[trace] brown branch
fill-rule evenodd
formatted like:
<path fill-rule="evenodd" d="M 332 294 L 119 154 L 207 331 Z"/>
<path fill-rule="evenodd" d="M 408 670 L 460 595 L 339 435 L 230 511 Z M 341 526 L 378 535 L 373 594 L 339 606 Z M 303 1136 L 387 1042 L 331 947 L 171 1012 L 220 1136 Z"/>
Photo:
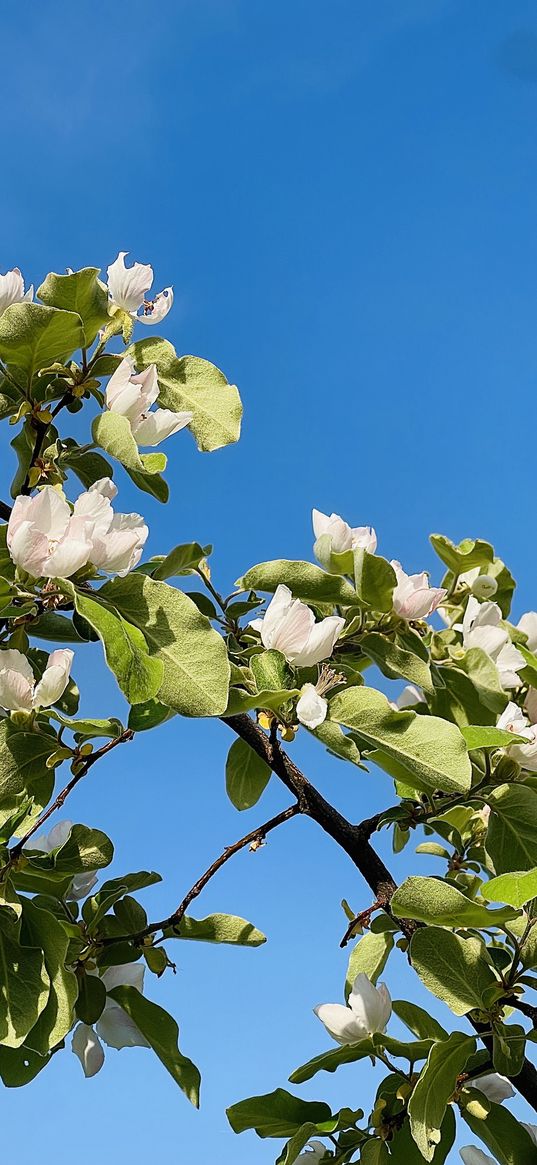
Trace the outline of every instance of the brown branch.
<path fill-rule="evenodd" d="M 31 469 L 35 466 L 40 455 L 48 432 L 51 421 L 43 422 L 37 418 L 31 422 L 36 432 L 34 447 L 27 472 L 20 491 L 21 495 L 27 495 L 31 492 L 31 488 L 29 481 Z M 69 403 L 73 398 L 71 391 L 65 392 L 56 405 L 51 414 L 51 418 L 54 419 L 63 407 Z"/>
<path fill-rule="evenodd" d="M 297 799 L 302 812 L 315 820 L 345 851 L 359 870 L 382 906 L 389 911 L 389 901 L 398 886 L 389 871 L 368 840 L 368 833 L 359 825 L 353 825 L 330 804 L 324 798 L 280 747 L 276 739 L 271 741 L 264 731 L 246 714 L 223 718 L 225 723 L 253 749 L 270 767 Z"/>
<path fill-rule="evenodd" d="M 159 931 L 178 927 L 192 901 L 199 895 L 211 879 L 227 862 L 233 856 L 248 845 L 256 847 L 263 842 L 269 832 L 301 812 L 300 806 L 297 802 L 268 821 L 255 829 L 231 845 L 226 847 L 190 889 L 172 915 L 160 921 L 152 923 L 142 930 L 134 934 L 102 939 L 103 945 L 125 941 L 140 942 L 147 936 Z"/>
<path fill-rule="evenodd" d="M 69 795 L 76 786 L 87 774 L 94 764 L 118 745 L 131 740 L 134 735 L 133 729 L 126 729 L 122 734 L 114 738 L 86 758 L 81 767 L 59 793 L 54 801 L 27 832 L 9 851 L 9 865 L 13 864 L 21 855 L 24 847 L 28 841 L 45 823 L 54 812 L 62 806 Z"/>
<path fill-rule="evenodd" d="M 11 515 L 11 507 L 2 501 L 0 501 L 0 517 L 8 522 Z"/>
<path fill-rule="evenodd" d="M 275 737 L 271 740 L 261 728 L 246 714 L 222 718 L 235 733 L 249 745 L 296 796 L 302 812 L 313 818 L 340 846 L 349 856 L 372 890 L 378 903 L 386 912 L 390 914 L 390 901 L 397 886 L 391 874 L 369 842 L 371 819 L 360 825 L 352 825 L 332 806 L 321 795 L 285 753 L 281 749 Z M 509 1079 L 533 1109 L 537 1112 L 537 1068 L 526 1058 L 520 1073 Z M 470 1019 L 474 1028 L 484 1043 L 492 1059 L 492 1042 L 489 1028 Z M 405 935 L 409 938 L 418 924 L 397 918 L 397 922 Z"/>

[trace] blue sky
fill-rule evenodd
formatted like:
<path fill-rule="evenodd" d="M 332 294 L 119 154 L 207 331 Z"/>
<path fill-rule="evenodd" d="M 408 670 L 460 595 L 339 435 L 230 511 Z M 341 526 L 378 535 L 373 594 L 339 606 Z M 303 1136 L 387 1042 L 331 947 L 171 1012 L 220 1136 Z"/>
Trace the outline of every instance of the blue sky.
<path fill-rule="evenodd" d="M 108 264 L 121 249 L 154 266 L 157 289 L 173 282 L 177 299 L 164 331 L 180 351 L 211 358 L 240 386 L 246 408 L 242 443 L 210 456 L 198 454 L 186 433 L 168 442 L 172 503 L 166 510 L 122 481 L 121 509 L 141 508 L 150 523 L 152 552 L 192 539 L 214 542 L 213 578 L 225 590 L 254 561 L 311 555 L 311 506 L 377 527 L 380 551 L 412 570 L 437 569 L 426 538 L 431 530 L 492 540 L 521 582 L 516 614 L 535 604 L 532 511 L 533 452 L 525 437 L 535 431 L 537 20 L 534 4 L 452 0 L 270 0 L 161 0 L 161 4 L 30 2 L 4 11 L 1 215 L 4 227 L 0 270 L 17 265 L 37 284 L 49 269 Z M 369 893 L 343 855 L 308 821 L 292 821 L 256 856 L 242 854 L 216 878 L 198 905 L 198 915 L 221 909 L 244 915 L 265 931 L 270 941 L 256 952 L 176 944 L 177 975 L 147 987 L 180 1021 L 183 1047 L 205 1073 L 201 1114 L 193 1111 L 148 1051 L 109 1052 L 102 1074 L 87 1083 L 70 1052 L 58 1057 L 30 1088 L 4 1097 L 13 1120 L 3 1144 L 24 1165 L 40 1157 L 67 1164 L 74 1154 L 138 1162 L 157 1151 L 178 1165 L 240 1165 L 274 1160 L 273 1144 L 230 1133 L 223 1108 L 243 1096 L 283 1085 L 290 1070 L 327 1045 L 311 1006 L 340 997 L 346 957 L 339 950 L 343 895 L 358 909 L 370 904 Z M 107 830 L 117 843 L 115 870 L 156 868 L 166 880 L 145 895 L 152 918 L 168 912 L 222 846 L 287 804 L 285 792 L 271 784 L 260 806 L 239 816 L 225 802 L 223 770 L 230 737 L 224 725 L 175 721 L 98 765 L 70 803 L 69 815 Z M 364 817 L 392 800 L 387 778 L 347 771 L 307 741 L 294 748 L 313 779 L 352 818 Z M 316 1081 L 301 1094 L 368 1108 L 372 1073 L 358 1066 Z M 88 713 L 122 713 L 122 701 L 101 667 L 98 650 L 89 647 L 78 675 Z M 387 973 L 394 996 L 416 988 L 401 956 Z M 405 854 L 392 864 L 402 877 L 412 861 Z M 10 467 L 1 465 L 3 494 Z"/>

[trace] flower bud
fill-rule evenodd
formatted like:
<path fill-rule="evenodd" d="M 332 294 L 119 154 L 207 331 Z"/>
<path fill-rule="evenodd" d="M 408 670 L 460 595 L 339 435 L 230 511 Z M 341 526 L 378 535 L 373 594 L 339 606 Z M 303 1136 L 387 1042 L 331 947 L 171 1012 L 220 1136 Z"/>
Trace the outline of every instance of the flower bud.
<path fill-rule="evenodd" d="M 497 581 L 491 575 L 483 574 L 476 577 L 471 586 L 471 591 L 474 596 L 480 600 L 486 600 L 492 598 L 496 593 L 498 589 Z"/>

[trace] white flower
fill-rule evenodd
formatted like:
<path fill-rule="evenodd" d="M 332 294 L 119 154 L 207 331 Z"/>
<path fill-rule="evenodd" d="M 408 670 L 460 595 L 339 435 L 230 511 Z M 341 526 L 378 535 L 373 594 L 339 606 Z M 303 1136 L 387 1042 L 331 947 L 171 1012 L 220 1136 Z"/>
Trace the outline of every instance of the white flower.
<path fill-rule="evenodd" d="M 524 658 L 511 641 L 507 630 L 500 626 L 502 615 L 500 607 L 492 602 L 481 603 L 472 595 L 468 600 L 462 624 L 455 624 L 453 629 L 462 631 L 464 649 L 468 650 L 473 647 L 477 647 L 486 652 L 496 665 L 502 686 L 506 689 L 516 687 L 521 683 L 517 671 L 525 666 Z"/>
<path fill-rule="evenodd" d="M 23 276 L 18 268 L 14 268 L 4 275 L 0 275 L 0 317 L 8 307 L 15 303 L 23 302 L 32 300 L 34 291 L 33 284 L 25 294 Z"/>
<path fill-rule="evenodd" d="M 360 547 L 371 553 L 375 552 L 377 545 L 377 537 L 374 529 L 368 526 L 352 528 L 337 514 L 333 513 L 329 516 L 313 508 L 312 515 L 313 528 L 316 539 L 326 534 L 330 535 L 331 543 L 331 550 L 335 553 L 339 553 Z"/>
<path fill-rule="evenodd" d="M 528 1133 L 533 1142 L 537 1145 L 537 1125 L 524 1122 L 521 1122 L 523 1127 Z"/>
<path fill-rule="evenodd" d="M 109 478 L 103 478 L 94 483 L 88 490 L 79 496 L 73 507 L 74 518 L 84 522 L 90 539 L 90 547 L 88 561 L 96 567 L 110 573 L 115 573 L 123 577 L 139 563 L 149 531 L 142 517 L 138 513 L 115 514 L 110 501 L 117 495 L 117 489 Z"/>
<path fill-rule="evenodd" d="M 399 695 L 395 700 L 390 702 L 393 709 L 399 711 L 413 707 L 417 704 L 426 702 L 422 690 L 411 684 L 407 684 L 402 690 Z"/>
<path fill-rule="evenodd" d="M 47 853 L 59 848 L 66 842 L 70 834 L 73 824 L 69 819 L 59 822 L 46 834 L 41 834 L 36 838 L 32 838 L 27 848 Z M 97 874 L 91 870 L 74 876 L 64 896 L 66 901 L 78 901 L 86 898 L 97 882 Z"/>
<path fill-rule="evenodd" d="M 133 361 L 126 356 L 121 362 L 110 379 L 105 394 L 107 407 L 111 411 L 127 417 L 137 444 L 141 446 L 156 446 L 164 439 L 188 425 L 194 415 L 190 412 L 173 412 L 167 409 L 149 410 L 158 398 L 159 390 L 156 365 L 152 364 L 142 372 L 136 373 Z"/>
<path fill-rule="evenodd" d="M 442 588 L 434 588 L 430 586 L 427 573 L 423 572 L 419 574 L 407 575 L 398 561 L 392 560 L 391 564 L 396 575 L 396 585 L 393 595 L 393 603 L 394 609 L 399 616 L 408 621 L 423 619 L 435 611 L 448 592 Z"/>
<path fill-rule="evenodd" d="M 68 683 L 74 652 L 69 649 L 58 649 L 49 655 L 46 667 L 40 680 L 36 683 L 32 667 L 26 656 L 16 649 L 9 648 L 0 651 L 0 706 L 7 711 L 31 711 L 54 704 L 60 699 Z"/>
<path fill-rule="evenodd" d="M 392 1011 L 391 997 L 385 984 L 380 984 L 378 988 L 373 985 L 366 974 L 362 972 L 355 979 L 347 1006 L 339 1004 L 322 1004 L 313 1010 L 334 1040 L 343 1045 L 356 1043 L 377 1032 L 384 1032 Z"/>
<path fill-rule="evenodd" d="M 479 1077 L 475 1078 L 468 1082 L 471 1087 L 477 1089 L 485 1095 L 491 1102 L 498 1103 L 515 1096 L 515 1091 L 512 1087 L 510 1081 L 506 1078 L 498 1073 L 492 1072 Z"/>
<path fill-rule="evenodd" d="M 311 1140 L 306 1146 L 304 1152 L 299 1154 L 298 1161 L 302 1160 L 307 1165 L 317 1165 L 325 1160 L 326 1150 L 325 1146 L 319 1140 Z"/>
<path fill-rule="evenodd" d="M 497 724 L 498 728 L 523 737 L 527 740 L 529 744 L 514 744 L 508 748 L 508 754 L 524 768 L 530 771 L 537 771 L 537 726 L 529 724 L 523 712 L 514 702 L 510 702 L 499 718 Z"/>
<path fill-rule="evenodd" d="M 128 252 L 120 252 L 116 260 L 107 268 L 109 297 L 111 306 L 121 309 L 131 315 L 133 319 L 144 324 L 157 324 L 167 315 L 173 304 L 173 290 L 170 286 L 155 296 L 152 300 L 146 300 L 146 294 L 153 284 L 153 270 L 151 266 L 135 263 L 130 267 L 125 267 L 125 257 Z M 138 314 L 141 307 L 143 314 Z"/>
<path fill-rule="evenodd" d="M 138 563 L 149 531 L 140 514 L 114 514 L 110 501 L 117 493 L 117 489 L 108 477 L 96 482 L 75 501 L 72 514 L 66 499 L 51 486 L 44 486 L 35 497 L 18 496 L 13 507 L 7 528 L 7 545 L 14 562 L 35 577 L 69 577 L 88 562 L 110 573 L 125 574 Z"/>
<path fill-rule="evenodd" d="M 35 497 L 19 495 L 14 502 L 7 530 L 7 546 L 14 562 L 34 577 L 60 577 L 67 578 L 87 563 L 91 549 L 86 521 L 72 513 L 64 497 L 53 486 L 44 486 Z"/>
<path fill-rule="evenodd" d="M 527 642 L 525 646 L 532 652 L 537 652 L 537 612 L 531 611 L 523 614 L 516 627 L 527 635 Z"/>
<path fill-rule="evenodd" d="M 301 690 L 301 694 L 296 706 L 297 717 L 301 723 L 310 729 L 316 729 L 326 718 L 328 706 L 326 699 L 318 693 L 316 686 L 310 683 L 306 683 Z"/>
<path fill-rule="evenodd" d="M 280 583 L 263 617 L 251 621 L 249 625 L 260 633 L 264 648 L 280 651 L 288 661 L 296 666 L 312 666 L 329 657 L 344 625 L 344 619 L 337 616 L 329 616 L 316 623 L 314 615 L 310 608 L 299 600 L 292 597 L 292 593 L 287 586 Z"/>
<path fill-rule="evenodd" d="M 496 1160 L 475 1146 L 467 1146 L 460 1149 L 460 1155 L 465 1165 L 497 1165 Z"/>
<path fill-rule="evenodd" d="M 78 1057 L 82 1065 L 86 1077 L 91 1077 L 99 1071 L 104 1061 L 104 1051 L 101 1044 L 102 1039 L 108 1046 L 118 1049 L 134 1046 L 150 1047 L 150 1045 L 133 1021 L 115 1000 L 107 997 L 104 1009 L 94 1028 L 86 1024 L 78 1024 L 72 1037 L 72 1050 Z M 101 976 L 107 991 L 124 984 L 134 986 L 139 992 L 143 991 L 144 967 L 138 963 L 132 963 L 106 969 Z"/>

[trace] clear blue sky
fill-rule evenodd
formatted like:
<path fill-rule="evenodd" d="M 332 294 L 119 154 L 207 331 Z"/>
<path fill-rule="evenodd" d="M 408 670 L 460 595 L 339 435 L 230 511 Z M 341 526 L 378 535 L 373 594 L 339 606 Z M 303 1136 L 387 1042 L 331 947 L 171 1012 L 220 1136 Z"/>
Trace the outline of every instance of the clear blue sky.
<path fill-rule="evenodd" d="M 193 538 L 215 543 L 214 578 L 225 590 L 245 568 L 266 557 L 310 555 L 312 505 L 377 527 L 381 552 L 411 569 L 436 568 L 426 540 L 430 530 L 489 538 L 522 581 L 517 612 L 535 605 L 533 509 L 536 353 L 537 16 L 534 4 L 452 0 L 162 0 L 158 3 L 31 1 L 3 11 L 1 221 L 4 226 L 0 270 L 17 265 L 37 284 L 49 269 L 109 263 L 121 248 L 155 267 L 157 289 L 173 282 L 177 298 L 165 332 L 180 351 L 210 358 L 241 386 L 246 411 L 242 443 L 210 456 L 198 454 L 185 433 L 168 442 L 173 503 L 166 510 L 122 481 L 122 509 L 141 507 L 150 524 L 153 552 Z M 195 1114 L 150 1052 L 110 1051 L 102 1074 L 88 1083 L 68 1051 L 26 1090 L 5 1095 L 4 1147 L 20 1164 L 73 1158 L 141 1162 L 157 1152 L 178 1165 L 241 1165 L 274 1161 L 276 1145 L 230 1132 L 223 1108 L 243 1096 L 283 1085 L 290 1070 L 328 1044 L 311 1006 L 341 995 L 345 960 L 337 945 L 342 930 L 341 897 L 365 908 L 371 897 L 348 862 L 310 822 L 288 823 L 258 855 L 237 857 L 204 894 L 197 913 L 224 910 L 246 915 L 270 936 L 266 946 L 254 952 L 176 943 L 177 975 L 147 986 L 180 1020 L 183 1047 L 204 1071 L 203 1110 Z M 258 808 L 239 816 L 225 803 L 223 769 L 230 734 L 221 724 L 174 722 L 99 765 L 69 806 L 70 815 L 109 831 L 117 843 L 116 871 L 156 867 L 166 879 L 145 896 L 152 917 L 168 912 L 221 847 L 287 803 L 285 791 L 270 787 Z M 391 801 L 388 779 L 349 771 L 308 742 L 294 748 L 315 781 L 356 819 Z M 316 1081 L 301 1094 L 367 1108 L 371 1095 L 371 1071 L 349 1068 Z M 77 672 L 87 711 L 123 711 L 112 681 L 104 681 L 97 650 L 89 649 Z M 401 956 L 387 974 L 394 996 L 414 987 Z M 409 867 L 405 855 L 393 863 L 401 877 Z"/>

